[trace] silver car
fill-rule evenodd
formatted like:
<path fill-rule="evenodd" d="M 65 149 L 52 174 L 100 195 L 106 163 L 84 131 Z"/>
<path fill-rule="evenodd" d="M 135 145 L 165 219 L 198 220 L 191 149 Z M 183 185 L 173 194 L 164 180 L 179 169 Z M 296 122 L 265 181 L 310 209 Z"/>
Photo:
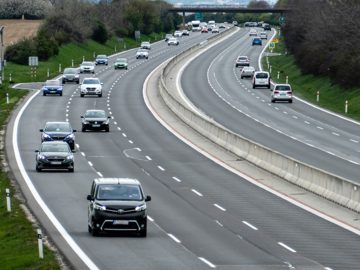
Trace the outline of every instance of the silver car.
<path fill-rule="evenodd" d="M 255 72 L 255 68 L 251 66 L 244 66 L 246 67 L 242 67 L 244 68 L 242 69 L 240 74 L 241 78 L 242 79 L 246 77 L 248 77 L 252 78 Z"/>
<path fill-rule="evenodd" d="M 95 63 L 93 62 L 88 61 L 84 61 L 80 66 L 80 73 L 93 73 L 94 75 L 95 71 Z"/>
<path fill-rule="evenodd" d="M 148 59 L 149 54 L 148 50 L 144 49 L 139 49 L 136 53 L 136 59 L 140 59 L 143 58 Z"/>
<path fill-rule="evenodd" d="M 286 101 L 290 103 L 292 103 L 292 89 L 290 85 L 291 84 L 276 84 L 272 90 L 271 95 L 271 102 L 273 103 L 277 101 Z"/>
<path fill-rule="evenodd" d="M 243 66 L 250 66 L 250 59 L 246 56 L 239 56 L 236 60 L 235 65 L 236 67 Z"/>

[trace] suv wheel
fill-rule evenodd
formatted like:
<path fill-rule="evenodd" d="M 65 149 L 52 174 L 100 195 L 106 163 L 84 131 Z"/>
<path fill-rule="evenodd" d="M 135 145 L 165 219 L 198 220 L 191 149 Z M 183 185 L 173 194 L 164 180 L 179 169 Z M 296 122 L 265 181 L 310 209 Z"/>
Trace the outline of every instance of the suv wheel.
<path fill-rule="evenodd" d="M 69 168 L 68 171 L 70 172 L 74 172 L 74 168 Z"/>
<path fill-rule="evenodd" d="M 146 237 L 147 235 L 147 223 L 146 221 L 144 225 L 144 229 L 143 229 L 139 232 L 139 236 L 142 237 Z"/>
<path fill-rule="evenodd" d="M 80 97 L 84 97 L 84 94 L 80 94 Z"/>
<path fill-rule="evenodd" d="M 110 130 L 108 125 L 105 129 L 105 132 L 109 132 Z"/>
<path fill-rule="evenodd" d="M 102 94 L 98 94 L 98 97 L 102 97 Z"/>
<path fill-rule="evenodd" d="M 253 83 L 253 89 L 257 88 L 256 87 L 255 83 L 254 85 Z"/>
<path fill-rule="evenodd" d="M 41 170 L 36 164 L 36 170 L 37 172 L 41 172 Z"/>

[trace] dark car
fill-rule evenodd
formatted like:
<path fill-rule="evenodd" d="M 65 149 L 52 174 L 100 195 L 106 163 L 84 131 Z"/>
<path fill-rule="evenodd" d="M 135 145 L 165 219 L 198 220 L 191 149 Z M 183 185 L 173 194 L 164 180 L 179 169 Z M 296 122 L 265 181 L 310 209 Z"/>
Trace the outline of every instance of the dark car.
<path fill-rule="evenodd" d="M 40 149 L 35 151 L 36 153 L 36 171 L 39 172 L 45 169 L 66 169 L 71 172 L 74 172 L 74 157 L 72 152 L 69 146 L 66 142 L 58 141 L 46 141 L 41 144 Z"/>
<path fill-rule="evenodd" d="M 98 55 L 95 60 L 95 65 L 108 65 L 108 59 L 107 55 Z"/>
<path fill-rule="evenodd" d="M 89 201 L 88 212 L 88 230 L 93 236 L 97 236 L 101 232 L 133 232 L 137 233 L 142 237 L 147 237 L 147 225 L 146 202 L 151 200 L 150 196 L 145 197 L 141 185 L 139 181 L 135 179 L 123 178 L 98 178 L 93 181 L 91 188 L 90 195 L 86 196 Z"/>
<path fill-rule="evenodd" d="M 49 94 L 53 94 L 57 95 L 62 96 L 63 92 L 63 87 L 62 83 L 58 80 L 47 80 L 43 86 L 42 88 L 43 94 L 43 96 L 45 96 Z"/>
<path fill-rule="evenodd" d="M 41 142 L 48 141 L 62 141 L 67 142 L 72 150 L 76 149 L 75 148 L 75 137 L 74 132 L 76 132 L 76 130 L 72 129 L 72 128 L 69 122 L 47 122 L 45 125 L 44 129 L 40 129 L 40 132 L 42 132 L 41 138 Z"/>
<path fill-rule="evenodd" d="M 271 26 L 268 24 L 263 24 L 263 29 L 267 31 L 271 31 Z"/>
<path fill-rule="evenodd" d="M 74 82 L 78 84 L 79 84 L 80 80 L 79 76 L 79 72 L 78 68 L 65 68 L 63 72 L 62 79 L 62 83 L 65 84 L 67 82 Z"/>
<path fill-rule="evenodd" d="M 128 63 L 127 58 L 117 58 L 114 64 L 114 69 L 126 69 L 127 71 L 128 67 Z"/>
<path fill-rule="evenodd" d="M 262 39 L 258 37 L 254 37 L 256 38 L 253 38 L 252 42 L 252 46 L 256 45 L 260 45 L 261 47 L 262 43 Z"/>
<path fill-rule="evenodd" d="M 82 132 L 84 132 L 88 130 L 104 130 L 109 133 L 109 120 L 111 117 L 106 115 L 105 111 L 103 110 L 87 110 L 84 116 L 81 116 L 82 122 Z"/>

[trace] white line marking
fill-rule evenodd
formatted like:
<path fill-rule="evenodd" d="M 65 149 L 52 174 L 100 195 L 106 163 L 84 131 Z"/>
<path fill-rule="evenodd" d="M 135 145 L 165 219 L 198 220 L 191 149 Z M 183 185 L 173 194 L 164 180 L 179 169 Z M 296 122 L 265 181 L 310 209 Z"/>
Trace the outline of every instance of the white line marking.
<path fill-rule="evenodd" d="M 335 136 L 340 136 L 340 134 L 333 132 L 331 133 Z"/>
<path fill-rule="evenodd" d="M 206 264 L 211 268 L 216 268 L 216 266 L 206 259 L 202 257 L 198 257 L 199 259 L 200 260 Z"/>
<path fill-rule="evenodd" d="M 203 194 L 194 189 L 191 189 L 192 192 L 201 197 L 203 197 Z"/>
<path fill-rule="evenodd" d="M 243 223 L 254 230 L 258 230 L 258 228 L 246 221 L 242 221 L 242 223 Z"/>
<path fill-rule="evenodd" d="M 298 119 L 298 117 L 296 116 L 291 116 L 295 119 Z"/>
<path fill-rule="evenodd" d="M 104 177 L 103 176 L 101 172 L 97 172 L 97 173 L 100 177 Z"/>
<path fill-rule="evenodd" d="M 114 125 L 117 125 L 117 122 L 115 120 Z"/>
<path fill-rule="evenodd" d="M 164 171 L 166 170 L 162 167 L 160 166 L 159 166 L 157 166 L 159 170 Z"/>
<path fill-rule="evenodd" d="M 86 156 L 84 152 L 81 152 L 81 155 L 85 157 Z"/>
<path fill-rule="evenodd" d="M 279 245 L 290 251 L 294 253 L 296 253 L 296 250 L 293 249 L 285 244 L 281 242 L 278 242 Z"/>
<path fill-rule="evenodd" d="M 310 125 L 310 122 L 306 121 L 303 122 L 307 124 Z"/>
<path fill-rule="evenodd" d="M 58 231 L 64 239 L 89 269 L 94 270 L 100 270 L 94 263 L 84 252 L 78 245 L 65 229 L 43 200 L 35 187 L 25 169 L 21 158 L 17 140 L 18 136 L 18 128 L 20 119 L 25 110 L 33 99 L 38 95 L 40 91 L 38 89 L 29 99 L 20 110 L 14 122 L 14 128 L 13 132 L 12 139 L 14 150 L 15 158 L 17 163 L 19 167 L 19 170 L 35 200 Z"/>
<path fill-rule="evenodd" d="M 152 160 L 151 157 L 147 156 L 145 156 L 147 160 L 148 158 L 149 161 Z"/>
<path fill-rule="evenodd" d="M 123 138 L 124 137 L 126 137 L 128 136 L 124 133 L 122 133 Z"/>
<path fill-rule="evenodd" d="M 350 139 L 350 141 L 355 143 L 359 143 L 359 141 L 352 139 Z"/>
<path fill-rule="evenodd" d="M 80 148 L 80 145 L 78 144 L 75 145 L 77 146 L 75 147 Z"/>
<path fill-rule="evenodd" d="M 148 215 L 147 218 L 149 221 L 154 222 L 154 219 Z"/>
<path fill-rule="evenodd" d="M 168 232 L 168 236 L 174 240 L 175 242 L 180 244 L 182 242 L 180 240 L 173 235 L 169 233 Z"/>
<path fill-rule="evenodd" d="M 319 126 L 317 126 L 318 129 L 323 130 L 324 130 L 324 128 Z"/>
<path fill-rule="evenodd" d="M 120 131 L 121 131 L 121 128 L 119 127 L 116 128 Z"/>
<path fill-rule="evenodd" d="M 88 161 L 88 163 L 92 168 L 93 166 L 93 165 L 91 161 Z"/>
<path fill-rule="evenodd" d="M 225 213 L 226 209 L 221 206 L 217 204 L 213 204 L 213 205 L 222 211 L 224 211 Z"/>
<path fill-rule="evenodd" d="M 176 177 L 173 177 L 171 178 L 180 183 L 181 182 L 183 181 L 181 180 L 180 179 Z"/>
<path fill-rule="evenodd" d="M 138 151 L 140 152 L 143 151 L 139 148 L 134 148 Z"/>
<path fill-rule="evenodd" d="M 131 140 L 127 141 L 131 144 L 133 144 L 133 141 Z"/>
<path fill-rule="evenodd" d="M 220 221 L 216 220 L 215 221 L 220 227 L 224 227 L 224 226 Z"/>

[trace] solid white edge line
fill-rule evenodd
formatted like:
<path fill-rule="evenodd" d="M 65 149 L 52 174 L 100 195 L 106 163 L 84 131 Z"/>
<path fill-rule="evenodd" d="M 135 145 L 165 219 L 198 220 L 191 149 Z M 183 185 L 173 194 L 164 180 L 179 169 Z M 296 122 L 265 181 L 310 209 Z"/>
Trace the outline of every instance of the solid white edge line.
<path fill-rule="evenodd" d="M 257 231 L 258 229 L 258 228 L 246 221 L 242 221 L 242 223 L 246 225 L 252 229 Z"/>
<path fill-rule="evenodd" d="M 175 177 L 173 177 L 171 178 L 180 183 L 181 182 L 182 182 L 179 178 Z"/>
<path fill-rule="evenodd" d="M 160 166 L 159 166 L 157 166 L 159 170 L 164 171 L 166 170 L 162 167 Z"/>
<path fill-rule="evenodd" d="M 285 244 L 281 242 L 278 242 L 279 245 L 290 251 L 294 253 L 296 253 L 296 250 L 293 249 Z"/>
<path fill-rule="evenodd" d="M 198 191 L 194 189 L 191 189 L 192 192 L 201 197 L 203 197 L 203 194 Z"/>
<path fill-rule="evenodd" d="M 211 268 L 216 268 L 216 265 L 212 264 L 211 262 L 206 259 L 202 257 L 199 257 L 197 258 L 206 264 Z"/>
<path fill-rule="evenodd" d="M 175 242 L 180 244 L 182 242 L 172 234 L 168 233 L 168 236 L 175 241 Z"/>
<path fill-rule="evenodd" d="M 37 90 L 29 99 L 20 110 L 15 120 L 12 140 L 14 149 L 15 158 L 17 163 L 19 167 L 19 170 L 27 185 L 34 198 L 48 218 L 71 248 L 79 257 L 86 265 L 89 269 L 93 270 L 97 270 L 99 269 L 94 263 L 84 252 L 69 234 L 62 225 L 49 208 L 43 200 L 32 182 L 24 167 L 20 154 L 18 144 L 18 127 L 20 119 L 23 113 L 30 103 L 34 98 L 41 90 Z"/>
<path fill-rule="evenodd" d="M 92 168 L 93 164 L 91 161 L 88 161 L 88 163 Z"/>
<path fill-rule="evenodd" d="M 152 107 L 146 93 L 146 87 L 150 78 L 162 65 L 161 64 L 150 73 L 146 79 L 143 85 L 143 96 L 145 103 L 149 110 L 153 115 L 162 125 L 179 139 L 195 150 L 224 168 L 233 173 L 237 175 L 251 183 L 269 192 L 278 197 L 283 199 L 288 202 L 319 217 L 347 230 L 352 232 L 357 235 L 360 235 L 360 230 L 349 225 L 319 211 L 292 198 L 261 183 L 247 175 L 238 171 L 227 164 L 223 162 L 211 155 L 207 152 L 194 144 L 179 133 L 165 122 L 156 112 Z M 171 59 L 168 59 L 162 63 L 164 63 Z"/>
<path fill-rule="evenodd" d="M 154 222 L 154 219 L 148 215 L 147 218 L 149 221 Z"/>
<path fill-rule="evenodd" d="M 148 159 L 150 162 L 152 160 L 150 156 L 145 156 L 147 160 Z"/>
<path fill-rule="evenodd" d="M 103 178 L 103 176 L 101 172 L 97 172 L 98 175 L 102 178 Z"/>

